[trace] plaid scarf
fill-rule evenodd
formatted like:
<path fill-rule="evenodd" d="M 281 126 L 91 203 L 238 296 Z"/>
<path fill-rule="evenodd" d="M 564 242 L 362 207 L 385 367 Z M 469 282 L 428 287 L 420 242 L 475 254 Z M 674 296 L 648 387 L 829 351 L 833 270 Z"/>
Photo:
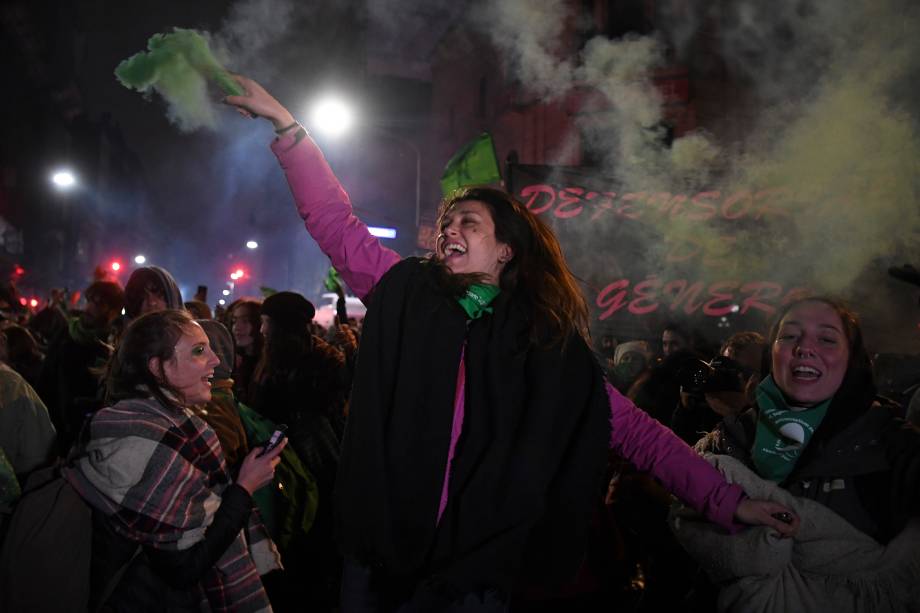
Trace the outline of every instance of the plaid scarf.
<path fill-rule="evenodd" d="M 91 423 L 91 438 L 86 447 L 86 455 L 79 458 L 74 469 L 66 471 L 65 476 L 88 503 L 106 515 L 119 533 L 143 545 L 166 550 L 186 550 L 201 541 L 221 501 L 221 493 L 231 482 L 218 440 L 213 430 L 201 419 L 188 411 L 166 408 L 153 399 L 134 399 L 121 401 L 96 413 Z M 248 525 L 249 547 L 242 531 L 213 567 L 204 576 L 200 584 L 213 611 L 257 612 L 271 610 L 254 558 L 259 560 L 263 573 L 280 566 L 271 554 L 278 554 L 254 511 Z"/>

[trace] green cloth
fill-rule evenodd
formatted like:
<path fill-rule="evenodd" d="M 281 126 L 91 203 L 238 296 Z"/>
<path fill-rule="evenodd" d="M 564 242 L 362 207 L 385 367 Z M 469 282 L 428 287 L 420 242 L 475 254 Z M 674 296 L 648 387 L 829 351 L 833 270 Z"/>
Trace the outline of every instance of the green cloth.
<path fill-rule="evenodd" d="M 272 538 L 283 552 L 288 550 L 298 536 L 306 534 L 312 527 L 317 510 L 319 497 L 318 488 L 314 477 L 303 464 L 290 444 L 282 452 L 280 456 L 281 461 L 275 468 L 275 482 L 254 492 L 252 497 Z M 241 402 L 237 402 L 240 418 L 247 435 L 251 449 L 268 440 L 275 429 L 275 424 Z"/>
<path fill-rule="evenodd" d="M 465 295 L 458 299 L 461 306 L 466 312 L 469 319 L 474 320 L 479 318 L 485 313 L 492 313 L 492 307 L 489 305 L 500 292 L 500 288 L 494 285 L 484 284 L 474 284 L 467 288 Z"/>
<path fill-rule="evenodd" d="M 446 165 L 440 181 L 443 193 L 445 196 L 457 189 L 465 186 L 486 184 L 501 181 L 501 175 L 491 134 L 484 132 L 461 148 Z"/>
<path fill-rule="evenodd" d="M 794 409 L 789 407 L 781 391 L 777 386 L 771 375 L 763 380 L 756 391 L 758 414 L 752 458 L 755 468 L 761 477 L 779 483 L 785 480 L 792 471 L 798 459 L 824 418 L 832 399 L 828 399 L 815 407 Z"/>
<path fill-rule="evenodd" d="M 339 288 L 344 287 L 341 277 L 334 267 L 331 267 L 328 272 L 326 277 L 323 282 L 324 286 L 328 291 L 337 292 Z"/>

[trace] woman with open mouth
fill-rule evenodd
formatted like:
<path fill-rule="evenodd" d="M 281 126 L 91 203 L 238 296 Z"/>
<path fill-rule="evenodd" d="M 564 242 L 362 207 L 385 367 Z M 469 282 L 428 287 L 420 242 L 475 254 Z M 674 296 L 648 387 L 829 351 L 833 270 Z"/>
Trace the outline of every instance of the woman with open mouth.
<path fill-rule="evenodd" d="M 898 417 L 899 407 L 877 395 L 870 361 L 856 314 L 841 302 L 829 297 L 810 297 L 791 303 L 780 312 L 768 338 L 771 370 L 756 389 L 756 406 L 739 416 L 728 417 L 698 444 L 735 483 L 741 483 L 749 493 L 782 502 L 801 516 L 801 529 L 792 541 L 753 540 L 749 535 L 717 535 L 708 526 L 683 519 L 675 524 L 675 534 L 722 588 L 718 597 L 718 610 L 744 611 L 827 610 L 841 612 L 862 610 L 908 611 L 920 604 L 920 522 L 920 432 Z"/>
<path fill-rule="evenodd" d="M 271 145 L 282 166 L 307 229 L 354 292 L 368 304 L 336 485 L 338 537 L 346 558 L 341 611 L 508 611 L 514 591 L 525 584 L 559 585 L 572 577 L 584 557 L 590 502 L 601 495 L 601 479 L 609 447 L 661 478 L 672 490 L 726 528 L 734 528 L 733 519 L 768 525 L 787 535 L 796 529 L 770 516 L 786 507 L 747 499 L 739 488 L 731 486 L 669 431 L 644 414 L 608 384 L 588 345 L 588 308 L 551 229 L 506 192 L 488 187 L 464 188 L 441 202 L 435 252 L 426 258 L 403 258 L 380 244 L 354 215 L 348 198 L 317 146 L 289 112 L 257 83 L 238 76 L 247 94 L 225 99 L 243 114 L 270 119 L 278 136 Z"/>
<path fill-rule="evenodd" d="M 190 409 L 211 400 L 211 380 L 220 361 L 210 347 L 208 336 L 186 310 L 160 310 L 141 315 L 128 326 L 110 363 L 105 381 L 107 406 L 93 415 L 84 451 L 62 473 L 93 510 L 93 535 L 89 609 L 111 611 L 221 611 L 256 612 L 272 610 L 259 576 L 279 567 L 278 553 L 253 508 L 252 493 L 271 482 L 284 442 L 263 455 L 258 447 L 247 455 L 235 477 L 230 473 L 214 430 Z"/>

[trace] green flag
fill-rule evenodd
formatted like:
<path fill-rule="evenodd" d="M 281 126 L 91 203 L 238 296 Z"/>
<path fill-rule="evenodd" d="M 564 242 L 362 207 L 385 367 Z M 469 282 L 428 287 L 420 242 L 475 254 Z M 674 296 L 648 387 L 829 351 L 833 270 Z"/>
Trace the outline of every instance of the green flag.
<path fill-rule="evenodd" d="M 461 148 L 447 164 L 441 178 L 442 193 L 445 195 L 463 186 L 485 184 L 500 181 L 501 176 L 493 142 L 490 134 L 485 132 Z"/>
<path fill-rule="evenodd" d="M 329 291 L 336 292 L 339 287 L 344 287 L 340 276 L 334 267 L 331 267 L 323 283 L 325 288 Z"/>

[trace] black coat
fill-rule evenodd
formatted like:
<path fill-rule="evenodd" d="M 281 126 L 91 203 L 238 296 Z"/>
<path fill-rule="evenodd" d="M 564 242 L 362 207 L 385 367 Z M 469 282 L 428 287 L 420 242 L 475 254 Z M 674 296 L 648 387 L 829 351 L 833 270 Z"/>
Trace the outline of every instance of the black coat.
<path fill-rule="evenodd" d="M 392 576 L 413 576 L 421 580 L 436 578 L 460 594 L 494 587 L 508 592 L 519 579 L 563 580 L 573 573 L 583 556 L 590 501 L 604 468 L 609 437 L 609 413 L 601 369 L 581 337 L 569 337 L 564 350 L 558 345 L 540 350 L 531 344 L 527 310 L 505 291 L 492 302 L 493 313 L 469 322 L 457 300 L 439 289 L 431 263 L 411 257 L 392 267 L 377 284 L 371 297 L 359 353 L 337 485 L 338 533 L 345 553 L 367 566 L 383 569 Z M 464 422 L 451 469 L 448 504 L 440 523 L 436 523 L 450 440 L 458 368 L 464 346 L 466 364 Z"/>

